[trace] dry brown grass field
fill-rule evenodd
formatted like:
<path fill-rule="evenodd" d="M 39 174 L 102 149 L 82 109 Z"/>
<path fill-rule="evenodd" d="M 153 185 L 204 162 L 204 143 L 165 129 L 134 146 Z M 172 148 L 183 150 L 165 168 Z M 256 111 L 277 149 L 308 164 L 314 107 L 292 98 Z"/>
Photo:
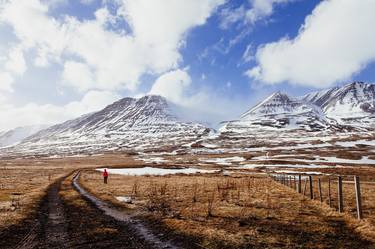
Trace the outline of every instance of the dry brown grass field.
<path fill-rule="evenodd" d="M 42 197 L 43 197 L 48 186 L 59 178 L 67 175 L 77 169 L 95 167 L 108 163 L 117 166 L 138 164 L 138 163 L 126 155 L 103 155 L 80 158 L 76 157 L 55 159 L 51 158 L 29 159 L 0 160 L 0 170 L 1 174 L 0 181 L 0 230 L 20 222 L 27 217 L 33 216 Z"/>
<path fill-rule="evenodd" d="M 98 249 L 127 242 L 129 248 L 147 248 L 145 242 L 134 237 L 129 239 L 130 229 L 116 223 L 86 201 L 80 195 L 72 186 L 72 172 L 81 171 L 80 182 L 82 186 L 95 196 L 119 209 L 140 219 L 151 229 L 169 240 L 179 238 L 184 248 L 375 248 L 375 168 L 369 165 L 324 162 L 314 163 L 319 166 L 312 169 L 307 167 L 310 163 L 302 160 L 315 161 L 315 156 L 344 158 L 352 160 L 357 160 L 364 156 L 371 157 L 367 147 L 349 148 L 314 149 L 270 150 L 268 154 L 271 159 L 264 160 L 264 151 L 211 154 L 207 153 L 194 154 L 184 153 L 175 155 L 154 153 L 138 154 L 114 153 L 80 157 L 15 159 L 1 160 L 0 203 L 0 233 L 13 226 L 19 227 L 27 220 L 35 219 L 47 189 L 59 179 L 66 176 L 59 191 L 65 211 L 66 227 L 71 240 L 71 247 L 94 240 Z M 101 173 L 95 170 L 100 167 L 117 168 L 143 167 L 145 166 L 163 168 L 190 167 L 221 170 L 216 173 L 205 174 L 152 176 L 128 176 L 111 174 L 107 185 L 103 185 Z M 320 172 L 321 175 L 314 175 L 314 200 L 309 199 L 307 188 L 305 197 L 293 189 L 274 181 L 269 177 L 279 170 L 290 170 L 302 173 L 312 171 Z M 356 211 L 353 175 L 360 176 L 361 182 L 364 220 L 356 220 Z M 337 213 L 337 175 L 343 176 L 344 214 Z M 215 162 L 236 156 L 242 160 L 225 165 Z M 328 175 L 331 179 L 332 208 L 328 207 Z M 323 203 L 320 202 L 317 179 L 321 178 Z M 131 203 L 120 202 L 116 197 L 131 197 Z M 240 168 L 246 165 L 262 166 L 257 168 Z M 291 170 L 287 165 L 302 165 Z M 277 163 L 276 169 L 271 167 Z"/>
<path fill-rule="evenodd" d="M 370 248 L 368 240 L 375 241 L 375 234 L 373 228 L 368 221 L 358 222 L 349 215 L 343 215 L 317 201 L 312 201 L 289 188 L 273 181 L 264 175 L 256 174 L 248 176 L 239 175 L 230 177 L 215 174 L 186 176 L 182 175 L 164 176 L 130 176 L 112 175 L 108 185 L 103 185 L 100 173 L 95 171 L 87 171 L 82 174 L 81 179 L 82 185 L 100 198 L 113 203 L 117 206 L 134 211 L 140 216 L 158 228 L 196 238 L 198 244 L 205 248 L 221 248 L 225 247 L 238 248 L 275 248 L 279 247 L 296 248 Z M 125 204 L 116 200 L 120 196 L 132 197 L 132 203 Z"/>

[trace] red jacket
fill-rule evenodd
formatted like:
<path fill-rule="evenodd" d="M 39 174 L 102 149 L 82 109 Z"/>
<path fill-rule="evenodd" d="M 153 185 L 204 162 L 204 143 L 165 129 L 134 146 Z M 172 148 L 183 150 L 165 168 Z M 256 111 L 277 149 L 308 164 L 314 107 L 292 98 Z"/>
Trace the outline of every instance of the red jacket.
<path fill-rule="evenodd" d="M 103 175 L 103 177 L 108 177 L 108 173 L 107 170 L 104 170 Z"/>

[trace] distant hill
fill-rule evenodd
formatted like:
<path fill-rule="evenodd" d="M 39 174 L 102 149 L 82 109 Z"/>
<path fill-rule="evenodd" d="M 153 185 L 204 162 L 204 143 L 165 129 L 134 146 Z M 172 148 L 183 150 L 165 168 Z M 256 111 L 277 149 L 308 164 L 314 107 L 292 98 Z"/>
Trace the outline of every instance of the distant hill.
<path fill-rule="evenodd" d="M 24 139 L 37 132 L 48 127 L 47 125 L 31 125 L 33 126 L 28 126 L 18 127 L 14 129 L 8 131 L 2 132 L 0 132 L 0 147 L 4 147 L 14 145 L 19 143 Z"/>

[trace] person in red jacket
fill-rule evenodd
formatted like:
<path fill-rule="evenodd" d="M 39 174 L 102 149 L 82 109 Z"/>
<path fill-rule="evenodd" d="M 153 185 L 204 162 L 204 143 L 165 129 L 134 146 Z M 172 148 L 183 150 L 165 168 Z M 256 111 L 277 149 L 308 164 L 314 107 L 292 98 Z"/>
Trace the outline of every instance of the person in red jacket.
<path fill-rule="evenodd" d="M 109 175 L 106 168 L 105 170 L 104 168 L 103 176 L 104 180 L 104 184 L 107 184 L 108 176 Z"/>

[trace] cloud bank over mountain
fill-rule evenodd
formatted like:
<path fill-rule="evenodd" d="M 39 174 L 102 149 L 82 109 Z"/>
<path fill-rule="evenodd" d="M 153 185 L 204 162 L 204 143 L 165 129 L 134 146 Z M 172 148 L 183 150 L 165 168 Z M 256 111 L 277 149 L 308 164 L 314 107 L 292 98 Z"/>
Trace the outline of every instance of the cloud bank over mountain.
<path fill-rule="evenodd" d="M 259 47 L 256 54 L 256 58 L 257 66 L 250 69 L 247 73 L 251 78 L 261 81 L 267 84 L 276 84 L 284 82 L 320 88 L 328 87 L 338 82 L 347 80 L 362 70 L 369 64 L 375 60 L 375 33 L 370 31 L 369 27 L 375 22 L 375 15 L 373 14 L 375 7 L 375 2 L 370 0 L 359 1 L 347 0 L 332 0 L 330 1 L 322 1 L 305 20 L 305 22 L 301 27 L 298 35 L 294 38 L 285 37 L 278 41 L 265 44 Z"/>

